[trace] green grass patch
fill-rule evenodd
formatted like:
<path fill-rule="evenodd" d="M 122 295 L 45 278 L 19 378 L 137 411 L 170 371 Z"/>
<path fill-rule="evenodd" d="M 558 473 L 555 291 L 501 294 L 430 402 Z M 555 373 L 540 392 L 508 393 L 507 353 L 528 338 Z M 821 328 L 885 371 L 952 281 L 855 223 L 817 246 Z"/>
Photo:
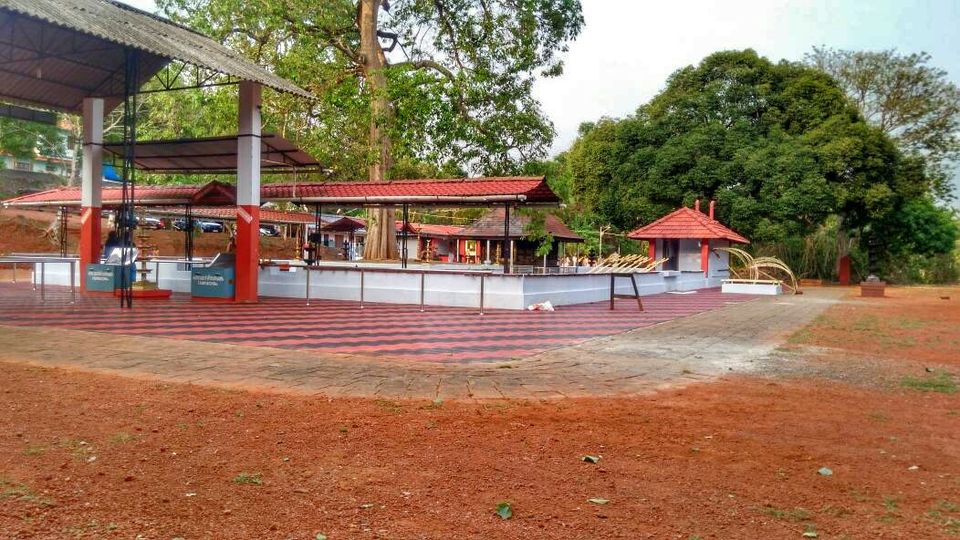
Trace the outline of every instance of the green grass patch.
<path fill-rule="evenodd" d="M 22 454 L 26 456 L 36 456 L 43 455 L 48 449 L 44 446 L 29 446 L 22 451 Z"/>
<path fill-rule="evenodd" d="M 957 391 L 957 385 L 950 374 L 946 373 L 941 373 L 934 376 L 929 376 L 921 378 L 909 377 L 904 377 L 901 381 L 901 386 L 910 389 L 925 392 L 954 393 Z"/>
<path fill-rule="evenodd" d="M 810 512 L 805 509 L 798 507 L 791 509 L 780 508 L 768 505 L 761 509 L 762 513 L 779 520 L 794 522 L 800 522 L 809 520 L 811 516 Z"/>
<path fill-rule="evenodd" d="M 903 329 L 920 329 L 928 327 L 931 323 L 931 321 L 924 320 L 906 317 L 899 317 L 893 320 L 893 326 Z"/>
<path fill-rule="evenodd" d="M 49 497 L 38 495 L 30 488 L 24 484 L 12 480 L 5 477 L 0 476 L 0 500 L 9 499 L 25 502 L 42 506 L 54 506 L 55 502 Z"/>
<path fill-rule="evenodd" d="M 240 472 L 233 480 L 234 483 L 240 485 L 251 485 L 262 486 L 263 484 L 262 473 L 254 473 Z"/>
<path fill-rule="evenodd" d="M 394 414 L 398 414 L 404 411 L 403 410 L 402 406 L 398 403 L 388 400 L 378 399 L 373 402 L 377 407 L 381 409 Z"/>
<path fill-rule="evenodd" d="M 110 442 L 114 444 L 124 444 L 133 441 L 136 437 L 130 433 L 124 432 L 119 432 L 110 437 Z"/>

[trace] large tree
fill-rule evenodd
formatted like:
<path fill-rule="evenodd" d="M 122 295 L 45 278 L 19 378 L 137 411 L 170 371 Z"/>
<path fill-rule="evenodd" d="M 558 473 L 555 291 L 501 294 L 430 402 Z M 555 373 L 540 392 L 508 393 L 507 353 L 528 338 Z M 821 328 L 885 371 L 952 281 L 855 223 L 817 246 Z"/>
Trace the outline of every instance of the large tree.
<path fill-rule="evenodd" d="M 0 151 L 17 158 L 33 158 L 38 155 L 60 157 L 65 156 L 65 142 L 60 130 L 56 125 L 10 118 L 0 117 Z"/>
<path fill-rule="evenodd" d="M 830 215 L 840 215 L 846 229 L 860 231 L 886 218 L 906 202 L 928 190 L 922 169 L 903 157 L 883 130 L 867 125 L 836 82 L 820 70 L 792 62 L 773 63 L 750 50 L 714 53 L 697 65 L 680 69 L 670 77 L 664 90 L 630 117 L 620 120 L 606 119 L 582 126 L 581 135 L 565 157 L 574 179 L 576 196 L 608 222 L 624 229 L 652 221 L 681 204 L 690 205 L 695 198 L 716 198 L 718 217 L 758 242 L 778 242 L 807 235 L 818 228 Z"/>
<path fill-rule="evenodd" d="M 293 101 L 280 97 L 264 105 L 266 113 L 299 131 L 311 131 L 321 158 L 330 157 L 330 161 L 365 166 L 367 179 L 378 182 L 395 176 L 399 169 L 411 170 L 410 163 L 424 163 L 437 170 L 463 169 L 486 173 L 513 172 L 522 161 L 543 157 L 554 131 L 530 93 L 535 76 L 557 76 L 563 71 L 558 55 L 578 33 L 583 22 L 579 0 L 336 0 L 320 3 L 310 0 L 262 0 L 253 4 L 240 0 L 159 0 L 165 13 L 233 46 L 318 95 L 321 100 L 304 113 Z M 372 214 L 364 256 L 371 260 L 397 257 L 392 209 L 383 209 Z"/>
<path fill-rule="evenodd" d="M 950 193 L 946 180 L 949 165 L 960 156 L 960 88 L 950 80 L 946 71 L 930 65 L 931 57 L 925 52 L 905 54 L 893 50 L 873 51 L 848 51 L 821 47 L 806 55 L 806 61 L 834 77 L 868 122 L 876 126 L 895 139 L 902 150 L 909 154 L 922 157 L 927 165 L 927 175 L 933 179 L 935 191 L 943 197 Z"/>

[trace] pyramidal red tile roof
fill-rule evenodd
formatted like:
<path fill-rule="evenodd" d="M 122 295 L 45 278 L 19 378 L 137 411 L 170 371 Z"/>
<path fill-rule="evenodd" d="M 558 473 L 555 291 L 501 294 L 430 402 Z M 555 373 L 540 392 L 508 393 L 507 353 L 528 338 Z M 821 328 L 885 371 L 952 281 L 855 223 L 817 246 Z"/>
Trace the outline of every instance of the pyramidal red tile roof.
<path fill-rule="evenodd" d="M 687 207 L 683 207 L 649 224 L 628 233 L 628 237 L 634 239 L 656 239 L 660 238 L 675 239 L 725 239 L 733 242 L 748 244 L 749 240 L 701 212 Z"/>

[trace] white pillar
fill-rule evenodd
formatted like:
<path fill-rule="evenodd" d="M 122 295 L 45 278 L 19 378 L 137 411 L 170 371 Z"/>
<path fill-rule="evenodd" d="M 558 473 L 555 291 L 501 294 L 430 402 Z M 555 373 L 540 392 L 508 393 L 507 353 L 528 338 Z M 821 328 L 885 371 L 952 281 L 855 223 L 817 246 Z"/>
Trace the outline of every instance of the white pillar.
<path fill-rule="evenodd" d="M 84 98 L 82 104 L 82 116 L 83 156 L 81 174 L 81 206 L 97 208 L 101 207 L 103 144 L 104 101 L 100 98 Z"/>
<path fill-rule="evenodd" d="M 261 88 L 259 84 L 247 81 L 242 81 L 239 86 L 239 117 L 238 150 L 237 191 L 237 205 L 242 206 L 253 205 L 260 206 L 261 117 L 260 107 L 261 103 Z"/>

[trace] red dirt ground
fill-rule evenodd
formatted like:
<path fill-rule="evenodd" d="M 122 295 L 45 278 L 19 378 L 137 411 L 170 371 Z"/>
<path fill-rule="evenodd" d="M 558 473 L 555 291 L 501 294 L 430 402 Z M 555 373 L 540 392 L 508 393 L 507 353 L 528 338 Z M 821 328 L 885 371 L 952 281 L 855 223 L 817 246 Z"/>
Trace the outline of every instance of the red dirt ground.
<path fill-rule="evenodd" d="M 53 252 L 59 250 L 59 245 L 51 239 L 44 238 L 43 233 L 55 219 L 55 213 L 32 210 L 7 208 L 0 210 L 0 254 L 15 253 L 38 253 Z M 172 230 L 148 231 L 148 243 L 157 247 L 160 255 L 167 256 L 181 256 L 184 251 L 183 232 Z M 261 257 L 290 259 L 296 257 L 296 242 L 291 238 L 260 237 Z M 208 257 L 226 249 L 229 239 L 228 233 L 205 233 L 194 236 L 194 252 L 196 256 Z M 68 225 L 68 252 L 77 253 L 79 234 L 79 217 L 71 215 Z M 105 219 L 102 226 L 104 240 L 110 229 Z M 332 249 L 326 258 L 334 258 L 337 252 Z"/>
<path fill-rule="evenodd" d="M 639 398 L 429 403 L 309 398 L 154 383 L 6 363 L 0 388 L 4 398 L 0 420 L 0 530 L 4 538 L 314 538 L 320 532 L 332 539 L 405 538 L 799 538 L 815 529 L 820 538 L 946 538 L 960 533 L 960 401 L 956 393 L 924 392 L 898 385 L 831 383 L 812 372 L 799 376 L 736 377 Z M 942 316 L 955 317 L 955 300 L 934 302 L 925 289 L 913 289 L 889 299 L 837 306 L 814 329 L 835 318 L 909 316 L 923 322 L 903 329 L 918 357 L 959 356 L 960 346 L 919 340 Z M 857 349 L 873 329 L 852 324 L 845 341 Z M 510 500 L 515 516 L 505 522 L 493 514 L 495 504 Z M 817 362 L 843 361 L 847 352 L 838 348 Z M 585 454 L 602 456 L 596 466 L 580 460 Z M 239 483 L 243 473 L 263 483 Z M 833 469 L 831 477 L 816 474 L 821 466 Z M 809 331 L 793 341 L 819 339 Z M 610 500 L 604 506 L 587 502 L 594 497 Z M 913 304 L 944 307 L 910 311 Z"/>

